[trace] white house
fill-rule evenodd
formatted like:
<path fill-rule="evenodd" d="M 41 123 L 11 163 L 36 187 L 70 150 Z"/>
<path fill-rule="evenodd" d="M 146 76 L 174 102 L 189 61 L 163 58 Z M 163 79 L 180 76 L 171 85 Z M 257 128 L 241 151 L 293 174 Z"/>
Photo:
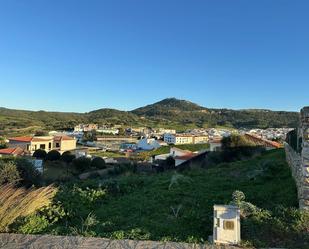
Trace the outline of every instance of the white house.
<path fill-rule="evenodd" d="M 101 128 L 97 130 L 97 132 L 107 134 L 111 134 L 115 135 L 119 134 L 119 129 L 107 128 Z"/>
<path fill-rule="evenodd" d="M 138 149 L 145 150 L 151 150 L 156 149 L 162 146 L 160 144 L 157 140 L 153 138 L 143 138 L 139 140 L 137 145 Z"/>
<path fill-rule="evenodd" d="M 193 137 L 192 135 L 184 134 L 173 134 L 168 133 L 164 134 L 164 141 L 169 144 L 192 144 L 193 142 Z"/>

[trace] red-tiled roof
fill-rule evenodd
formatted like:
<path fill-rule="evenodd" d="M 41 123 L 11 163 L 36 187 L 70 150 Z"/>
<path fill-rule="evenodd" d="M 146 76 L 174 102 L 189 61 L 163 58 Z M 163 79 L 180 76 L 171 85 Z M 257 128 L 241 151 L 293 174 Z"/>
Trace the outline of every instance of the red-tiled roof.
<path fill-rule="evenodd" d="M 261 142 L 267 145 L 269 145 L 276 148 L 280 148 L 283 146 L 280 143 L 273 141 L 265 139 L 251 133 L 246 133 L 245 135 L 250 138 L 251 136 L 251 138 Z"/>
<path fill-rule="evenodd" d="M 24 136 L 20 137 L 17 137 L 9 138 L 9 140 L 21 142 L 31 142 L 33 137 L 31 136 Z"/>
<path fill-rule="evenodd" d="M 22 148 L 16 147 L 18 148 L 12 148 L 0 149 L 0 154 L 7 155 L 20 155 L 24 153 L 24 150 Z"/>
<path fill-rule="evenodd" d="M 189 154 L 181 156 L 176 156 L 175 159 L 184 160 L 188 160 L 196 156 L 195 154 Z"/>

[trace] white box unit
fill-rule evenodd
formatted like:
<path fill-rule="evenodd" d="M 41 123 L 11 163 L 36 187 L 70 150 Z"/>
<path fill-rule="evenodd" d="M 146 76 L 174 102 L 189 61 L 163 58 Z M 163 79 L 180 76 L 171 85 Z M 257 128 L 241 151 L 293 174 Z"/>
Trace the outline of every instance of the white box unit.
<path fill-rule="evenodd" d="M 240 211 L 238 207 L 237 206 L 227 205 L 214 205 L 214 219 L 213 238 L 213 242 L 217 244 L 230 244 L 235 245 L 239 243 L 240 243 Z"/>

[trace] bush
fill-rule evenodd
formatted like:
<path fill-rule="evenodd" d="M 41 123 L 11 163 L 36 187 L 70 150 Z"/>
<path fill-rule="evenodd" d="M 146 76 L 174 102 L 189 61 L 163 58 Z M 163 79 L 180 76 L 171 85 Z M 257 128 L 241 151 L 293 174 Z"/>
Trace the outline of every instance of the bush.
<path fill-rule="evenodd" d="M 75 155 L 71 154 L 71 152 L 69 151 L 64 152 L 61 156 L 61 160 L 67 163 L 70 163 L 76 158 Z"/>
<path fill-rule="evenodd" d="M 43 130 L 39 130 L 35 131 L 35 136 L 48 136 L 48 132 Z"/>
<path fill-rule="evenodd" d="M 14 160 L 16 161 L 15 162 L 20 175 L 21 179 L 20 183 L 24 186 L 27 187 L 29 187 L 33 185 L 38 186 L 41 184 L 41 180 L 42 180 L 41 174 L 33 165 L 29 160 L 22 158 L 18 158 Z"/>
<path fill-rule="evenodd" d="M 167 157 L 166 160 L 162 160 L 159 164 L 159 167 L 163 169 L 161 170 L 167 170 L 174 169 L 176 168 L 175 163 L 175 159 L 171 156 Z"/>
<path fill-rule="evenodd" d="M 61 155 L 59 152 L 60 151 L 54 150 L 52 150 L 48 152 L 46 156 L 46 160 L 51 161 L 55 161 L 60 159 Z"/>
<path fill-rule="evenodd" d="M 106 168 L 106 164 L 104 160 L 105 159 L 103 159 L 100 157 L 95 157 L 91 162 L 91 167 L 93 167 L 99 169 L 104 169 Z"/>
<path fill-rule="evenodd" d="M 43 216 L 42 216 L 34 214 L 31 215 L 26 217 L 23 223 L 18 229 L 17 231 L 20 233 L 25 234 L 35 234 L 42 233 L 49 225 L 49 221 Z"/>
<path fill-rule="evenodd" d="M 80 172 L 84 172 L 85 170 L 90 169 L 91 165 L 91 159 L 90 159 L 86 157 L 79 157 L 81 158 L 77 158 L 72 161 L 73 165 L 77 171 L 78 170 Z"/>
<path fill-rule="evenodd" d="M 40 159 L 44 159 L 43 160 L 46 158 L 47 154 L 45 150 L 39 149 L 37 150 L 33 153 L 33 157 Z"/>
<path fill-rule="evenodd" d="M 245 138 L 247 137 L 235 134 L 230 135 L 232 136 L 224 137 L 221 142 L 222 146 L 222 149 L 225 150 L 230 148 L 239 147 L 243 147 L 254 146 L 254 144 L 247 139 Z"/>
<path fill-rule="evenodd" d="M 7 145 L 4 138 L 2 137 L 0 137 L 0 149 L 8 148 L 7 147 Z"/>
<path fill-rule="evenodd" d="M 5 184 L 13 184 L 17 183 L 20 179 L 20 176 L 15 163 L 11 161 L 8 162 L 0 161 L 0 185 Z"/>

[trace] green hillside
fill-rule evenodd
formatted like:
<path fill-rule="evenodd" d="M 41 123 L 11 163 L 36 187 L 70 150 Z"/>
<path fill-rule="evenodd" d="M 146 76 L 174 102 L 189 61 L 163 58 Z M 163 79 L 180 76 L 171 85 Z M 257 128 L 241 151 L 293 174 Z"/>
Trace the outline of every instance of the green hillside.
<path fill-rule="evenodd" d="M 75 124 L 89 122 L 101 124 L 118 124 L 126 126 L 144 126 L 174 128 L 180 131 L 190 128 L 205 127 L 212 127 L 221 126 L 239 128 L 241 127 L 250 128 L 287 127 L 297 127 L 299 116 L 297 112 L 290 112 L 263 110 L 240 110 L 218 109 L 208 109 L 188 101 L 169 98 L 147 106 L 136 109 L 132 111 L 122 111 L 113 109 L 105 108 L 85 113 L 57 112 L 16 110 L 4 108 L 0 108 L 0 135 L 16 130 L 35 126 L 41 129 L 72 129 Z"/>

